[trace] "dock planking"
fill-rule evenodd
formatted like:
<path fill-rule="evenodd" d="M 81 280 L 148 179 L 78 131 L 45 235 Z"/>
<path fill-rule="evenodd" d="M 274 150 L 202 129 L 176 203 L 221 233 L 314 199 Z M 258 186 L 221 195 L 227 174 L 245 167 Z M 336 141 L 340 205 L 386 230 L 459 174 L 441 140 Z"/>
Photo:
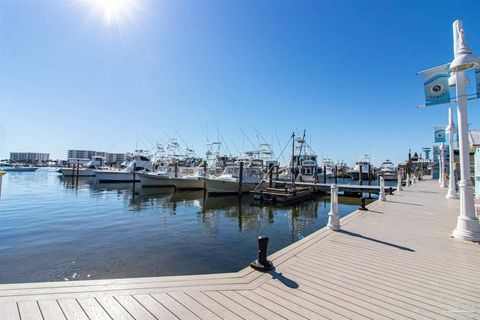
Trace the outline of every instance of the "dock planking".
<path fill-rule="evenodd" d="M 439 188 L 436 181 L 427 180 L 408 187 L 403 191 L 388 196 L 385 202 L 376 201 L 368 206 L 369 211 L 356 211 L 341 220 L 342 230 L 336 233 L 325 228 L 269 256 L 276 268 L 265 274 L 246 268 L 236 273 L 166 277 L 15 284 L 0 285 L 0 319 L 246 319 L 476 319 L 480 318 L 480 273 L 477 268 L 480 261 L 480 245 L 454 240 L 449 236 L 455 225 L 459 207 L 458 200 L 444 200 L 445 191 Z M 362 190 L 378 186 L 347 186 Z"/>

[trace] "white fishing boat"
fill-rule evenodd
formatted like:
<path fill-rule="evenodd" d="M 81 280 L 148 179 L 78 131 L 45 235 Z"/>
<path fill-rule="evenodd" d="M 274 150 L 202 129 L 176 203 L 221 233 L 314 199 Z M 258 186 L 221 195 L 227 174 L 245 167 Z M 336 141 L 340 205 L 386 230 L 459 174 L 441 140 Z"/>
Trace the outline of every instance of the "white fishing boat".
<path fill-rule="evenodd" d="M 8 167 L 1 167 L 0 169 L 4 171 L 5 172 L 33 172 L 39 169 L 36 167 L 15 166 L 10 167 L 6 166 Z"/>
<path fill-rule="evenodd" d="M 353 180 L 360 180 L 360 172 L 361 174 L 361 180 L 368 180 L 369 172 L 371 165 L 371 161 L 368 155 L 369 154 L 366 154 L 356 162 L 355 167 L 351 170 L 350 174 L 351 174 Z"/>
<path fill-rule="evenodd" d="M 173 182 L 170 178 L 175 176 L 174 167 L 167 165 L 160 165 L 155 172 L 150 172 L 138 173 L 138 177 L 142 185 L 142 188 L 154 188 L 171 187 L 175 187 Z"/>
<path fill-rule="evenodd" d="M 398 178 L 397 171 L 395 166 L 391 160 L 387 160 L 382 163 L 380 170 L 378 174 L 383 177 L 385 181 L 396 181 Z"/>
<path fill-rule="evenodd" d="M 152 165 L 151 160 L 147 156 L 141 155 L 134 155 L 132 159 L 128 161 L 126 167 L 122 169 L 118 170 L 112 169 L 96 169 L 94 170 L 97 180 L 101 183 L 134 182 L 132 181 L 140 182 L 139 176 L 139 172 L 147 172 L 152 170 Z"/>
<path fill-rule="evenodd" d="M 61 168 L 56 171 L 62 174 L 62 175 L 67 177 L 69 176 L 90 177 L 94 177 L 95 175 L 95 170 L 98 169 L 105 167 L 105 158 L 97 156 L 94 156 L 86 165 L 78 169 L 76 168 Z"/>
<path fill-rule="evenodd" d="M 214 177 L 205 178 L 205 188 L 209 194 L 218 194 L 239 193 L 240 189 L 239 182 L 239 173 L 240 169 L 238 165 L 226 167 L 223 173 L 219 177 L 212 176 Z M 252 191 L 256 189 L 265 187 L 268 184 L 262 180 L 261 168 L 253 166 L 248 166 L 248 163 L 243 169 L 241 192 L 243 193 Z"/>
<path fill-rule="evenodd" d="M 0 170 L 2 170 L 5 172 L 33 172 L 37 170 L 39 169 L 37 167 L 27 166 L 19 164 L 11 163 L 0 163 Z"/>
<path fill-rule="evenodd" d="M 322 165 L 321 170 L 322 168 L 322 175 L 325 174 L 327 178 L 332 178 L 334 175 L 333 171 L 334 171 L 335 164 L 334 163 L 330 158 L 324 158 L 322 161 Z M 324 173 L 323 171 L 324 169 L 325 171 Z"/>
<path fill-rule="evenodd" d="M 194 189 L 203 190 L 205 187 L 205 183 L 204 178 L 199 175 L 188 175 L 186 176 L 169 178 L 177 190 L 196 190 Z"/>

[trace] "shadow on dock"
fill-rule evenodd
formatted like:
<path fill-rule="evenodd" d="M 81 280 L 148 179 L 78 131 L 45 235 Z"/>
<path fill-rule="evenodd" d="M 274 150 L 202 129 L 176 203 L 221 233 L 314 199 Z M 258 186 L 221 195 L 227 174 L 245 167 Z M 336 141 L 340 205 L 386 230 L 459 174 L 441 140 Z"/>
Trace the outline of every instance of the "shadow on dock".
<path fill-rule="evenodd" d="M 412 203 L 405 202 L 395 201 L 390 201 L 390 200 L 387 202 L 401 204 L 410 205 L 414 206 L 423 207 L 423 205 L 422 204 Z"/>
<path fill-rule="evenodd" d="M 361 234 L 349 231 L 344 230 L 340 230 L 337 232 L 341 233 L 354 237 L 360 238 L 378 243 L 396 248 L 402 250 L 410 252 L 415 252 L 415 250 L 411 249 L 410 248 L 394 244 L 380 240 L 368 237 Z"/>
<path fill-rule="evenodd" d="M 268 272 L 272 277 L 272 279 L 278 280 L 279 281 L 287 287 L 295 289 L 299 287 L 298 283 L 286 277 L 281 273 L 277 272 L 275 268 L 274 269 Z"/>

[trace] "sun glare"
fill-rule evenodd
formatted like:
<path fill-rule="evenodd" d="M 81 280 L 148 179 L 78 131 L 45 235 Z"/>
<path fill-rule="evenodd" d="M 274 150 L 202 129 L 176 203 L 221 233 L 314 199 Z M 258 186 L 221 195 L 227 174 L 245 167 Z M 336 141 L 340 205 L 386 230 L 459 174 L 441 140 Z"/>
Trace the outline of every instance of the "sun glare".
<path fill-rule="evenodd" d="M 134 11 L 139 1 L 140 0 L 87 0 L 93 6 L 93 10 L 98 14 L 102 15 L 104 22 L 108 25 L 117 25 L 123 20 L 127 19 L 131 19 Z"/>

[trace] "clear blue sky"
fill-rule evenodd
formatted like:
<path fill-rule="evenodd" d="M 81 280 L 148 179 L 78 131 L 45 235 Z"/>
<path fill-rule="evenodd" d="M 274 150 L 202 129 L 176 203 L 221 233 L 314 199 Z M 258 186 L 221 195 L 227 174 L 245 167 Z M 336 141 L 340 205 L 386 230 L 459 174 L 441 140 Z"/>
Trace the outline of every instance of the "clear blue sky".
<path fill-rule="evenodd" d="M 94 11 L 92 1 L 3 1 L 0 5 L 0 158 L 7 158 L 10 151 L 50 152 L 53 158 L 65 158 L 67 149 L 96 149 L 121 152 L 151 145 L 149 141 L 165 141 L 165 132 L 175 136 L 174 129 L 203 156 L 206 140 L 201 128 L 214 140 L 217 123 L 231 150 L 252 148 L 242 136 L 241 128 L 255 141 L 255 126 L 278 149 L 277 134 L 283 146 L 293 130 L 305 129 L 317 154 L 347 161 L 351 164 L 363 153 L 371 153 L 376 164 L 388 158 L 397 162 L 405 159 L 409 148 L 419 151 L 422 146 L 432 146 L 433 126 L 447 122 L 447 106 L 416 109 L 423 100 L 423 81 L 414 72 L 448 62 L 452 59 L 452 21 L 463 18 L 467 43 L 480 56 L 480 1 L 156 1 L 141 1 L 127 14 L 120 15 L 109 23 L 102 12 Z M 479 101 L 469 103 L 469 118 L 472 128 L 480 128 Z"/>

